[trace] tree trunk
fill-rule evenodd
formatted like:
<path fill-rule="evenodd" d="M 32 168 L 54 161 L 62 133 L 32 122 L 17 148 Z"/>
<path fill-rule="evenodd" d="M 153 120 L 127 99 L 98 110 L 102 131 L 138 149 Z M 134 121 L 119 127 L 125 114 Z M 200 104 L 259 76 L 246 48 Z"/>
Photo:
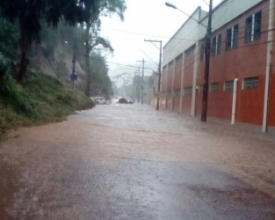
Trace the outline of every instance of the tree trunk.
<path fill-rule="evenodd" d="M 17 82 L 21 83 L 24 78 L 26 74 L 29 61 L 29 55 L 32 41 L 30 36 L 26 31 L 23 24 L 21 22 L 20 25 L 20 36 L 18 48 L 18 55 L 16 69 L 16 74 L 15 79 L 16 77 Z"/>
<path fill-rule="evenodd" d="M 90 35 L 89 31 L 90 33 L 90 29 L 91 27 L 90 22 L 86 22 L 87 25 L 86 30 L 86 52 L 85 56 L 86 62 L 86 66 L 87 82 L 85 94 L 89 97 L 90 95 L 90 88 L 91 80 L 90 63 L 90 56 L 89 58 L 90 52 L 90 44 L 89 40 L 90 36 L 88 35 Z"/>

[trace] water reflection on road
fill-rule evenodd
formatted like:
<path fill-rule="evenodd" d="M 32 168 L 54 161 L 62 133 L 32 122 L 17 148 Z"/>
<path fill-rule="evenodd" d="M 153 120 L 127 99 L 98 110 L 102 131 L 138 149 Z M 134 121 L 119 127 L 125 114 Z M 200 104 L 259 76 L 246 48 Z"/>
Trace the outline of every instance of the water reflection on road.
<path fill-rule="evenodd" d="M 132 105 L 100 105 L 92 110 L 83 111 L 72 116 L 65 122 L 32 128 L 24 128 L 10 134 L 12 138 L 4 144 L 0 151 L 0 157 L 8 166 L 15 167 L 18 177 L 18 187 L 15 188 L 14 201 L 5 207 L 12 219 L 96 219 L 130 219 L 186 220 L 231 219 L 275 219 L 274 161 L 275 151 L 275 139 L 270 135 L 265 135 L 245 127 L 232 127 L 223 122 L 210 122 L 203 124 L 194 118 L 163 111 L 156 111 L 150 106 Z"/>

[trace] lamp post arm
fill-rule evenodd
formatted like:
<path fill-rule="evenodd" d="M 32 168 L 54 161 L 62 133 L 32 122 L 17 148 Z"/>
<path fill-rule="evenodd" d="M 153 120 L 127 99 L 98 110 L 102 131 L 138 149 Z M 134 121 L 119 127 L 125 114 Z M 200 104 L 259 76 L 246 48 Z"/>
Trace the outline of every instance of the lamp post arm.
<path fill-rule="evenodd" d="M 195 21 L 199 24 L 207 28 L 208 27 L 200 22 L 200 21 L 189 15 L 175 6 L 176 5 L 170 4 L 172 3 L 165 2 L 165 5 L 168 7 L 170 7 L 179 11 Z"/>

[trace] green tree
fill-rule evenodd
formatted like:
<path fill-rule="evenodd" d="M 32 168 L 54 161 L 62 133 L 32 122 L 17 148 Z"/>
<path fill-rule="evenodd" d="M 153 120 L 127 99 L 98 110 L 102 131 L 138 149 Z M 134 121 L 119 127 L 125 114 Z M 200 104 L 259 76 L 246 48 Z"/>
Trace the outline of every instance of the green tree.
<path fill-rule="evenodd" d="M 125 0 L 100 0 L 96 1 L 90 0 L 83 0 L 85 5 L 85 13 L 86 33 L 86 37 L 85 41 L 86 45 L 86 55 L 85 53 L 86 64 L 87 80 L 86 95 L 89 96 L 90 90 L 91 78 L 90 63 L 90 59 L 89 57 L 94 47 L 100 44 L 104 47 L 109 48 L 112 52 L 113 49 L 108 41 L 102 38 L 98 38 L 98 33 L 100 29 L 100 16 L 109 16 L 113 14 L 117 14 L 122 21 L 124 18 L 123 14 L 126 9 Z"/>
<path fill-rule="evenodd" d="M 16 76 L 17 81 L 21 82 L 26 74 L 31 46 L 34 40 L 39 40 L 39 36 L 41 29 L 41 22 L 44 18 L 48 25 L 56 27 L 61 19 L 63 19 L 71 25 L 75 25 L 78 22 L 82 22 L 84 18 L 84 13 L 83 0 L 11 0 L 0 0 L 0 11 L 3 17 L 11 21 L 18 21 L 19 25 L 19 31 L 20 35 L 18 43 L 19 47 L 17 59 Z M 91 0 L 93 2 L 97 0 Z"/>
<path fill-rule="evenodd" d="M 92 78 L 92 79 L 94 87 L 96 87 L 92 89 L 92 92 L 95 96 L 97 92 L 95 88 L 99 88 L 100 90 L 100 92 L 106 95 L 112 95 L 113 93 L 112 88 L 112 84 L 110 79 L 108 75 L 108 70 L 107 66 L 106 61 L 103 56 L 99 54 L 93 53 L 90 58 L 91 58 L 93 64 L 93 68 L 92 73 L 93 71 Z"/>
<path fill-rule="evenodd" d="M 5 19 L 4 20 L 1 16 L 0 18 L 0 50 L 4 56 L 11 60 L 15 60 L 16 58 L 17 50 L 18 34 L 18 30 L 16 25 L 11 23 Z"/>
<path fill-rule="evenodd" d="M 88 97 L 90 94 L 90 88 L 92 76 L 92 72 L 94 72 L 90 70 L 90 54 L 93 49 L 97 46 L 101 45 L 102 46 L 106 49 L 110 50 L 112 52 L 114 51 L 109 41 L 103 38 L 99 37 L 97 37 L 93 43 L 93 44 L 88 46 L 89 48 L 88 52 L 86 49 L 86 57 L 85 55 L 86 61 L 86 65 L 87 77 L 87 81 L 85 93 Z M 106 65 L 105 62 L 104 65 Z"/>

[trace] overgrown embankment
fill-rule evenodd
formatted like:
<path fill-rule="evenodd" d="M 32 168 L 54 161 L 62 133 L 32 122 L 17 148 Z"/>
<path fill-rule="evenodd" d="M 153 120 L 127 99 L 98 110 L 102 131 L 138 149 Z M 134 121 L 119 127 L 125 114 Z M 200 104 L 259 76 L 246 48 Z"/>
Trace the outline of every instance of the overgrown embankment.
<path fill-rule="evenodd" d="M 27 126 L 46 123 L 49 122 L 61 121 L 67 116 L 75 111 L 94 107 L 93 102 L 81 92 L 65 86 L 54 77 L 41 73 L 42 72 L 29 71 L 28 76 L 21 85 L 17 84 L 11 77 L 1 77 L 0 82 L 0 135 L 9 129 L 13 129 L 22 126 Z"/>

